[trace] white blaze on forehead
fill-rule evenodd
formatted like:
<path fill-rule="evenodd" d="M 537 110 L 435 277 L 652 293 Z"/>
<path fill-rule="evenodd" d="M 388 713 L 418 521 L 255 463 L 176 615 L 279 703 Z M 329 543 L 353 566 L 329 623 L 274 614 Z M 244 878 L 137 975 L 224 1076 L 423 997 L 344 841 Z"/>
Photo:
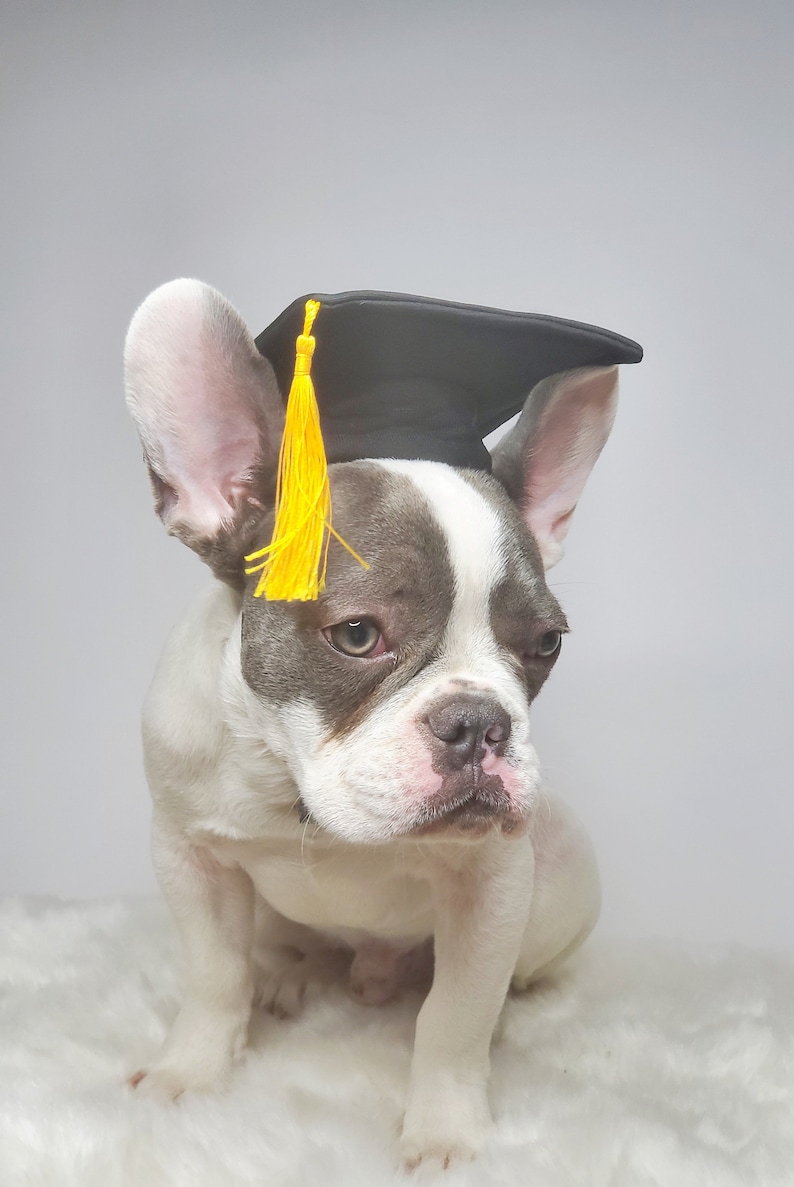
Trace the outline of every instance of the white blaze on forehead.
<path fill-rule="evenodd" d="M 490 623 L 490 595 L 505 571 L 504 531 L 498 515 L 478 491 L 449 466 L 436 462 L 383 460 L 378 463 L 393 472 L 405 475 L 422 492 L 445 537 L 455 584 L 453 607 L 445 638 L 447 662 L 466 665 L 495 652 L 496 646 Z"/>

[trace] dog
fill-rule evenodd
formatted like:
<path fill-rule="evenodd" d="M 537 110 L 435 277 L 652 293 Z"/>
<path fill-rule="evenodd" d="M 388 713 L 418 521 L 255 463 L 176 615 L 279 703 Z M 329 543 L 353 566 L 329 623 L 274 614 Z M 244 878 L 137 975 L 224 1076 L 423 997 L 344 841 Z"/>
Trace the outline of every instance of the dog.
<path fill-rule="evenodd" d="M 143 714 L 145 765 L 153 800 L 153 859 L 159 883 L 178 925 L 185 958 L 184 1000 L 161 1052 L 129 1081 L 139 1092 L 169 1096 L 221 1086 L 241 1053 L 254 1000 L 281 1014 L 297 1013 L 306 991 L 337 961 L 361 1002 L 384 1003 L 412 978 L 433 980 L 419 1012 L 401 1141 L 406 1167 L 471 1159 L 483 1147 L 489 1127 L 489 1048 L 506 996 L 553 972 L 588 937 L 600 910 L 599 876 L 590 841 L 568 808 L 544 786 L 530 732 L 529 709 L 558 658 L 567 621 L 544 576 L 561 557 L 570 517 L 613 423 L 617 393 L 617 366 L 584 367 L 546 378 L 531 391 L 519 419 L 494 450 L 492 475 L 425 460 L 355 460 L 329 466 L 335 528 L 370 560 L 367 572 L 342 548 L 330 548 L 326 590 L 315 602 L 255 599 L 243 559 L 269 532 L 285 404 L 271 368 L 233 307 L 208 285 L 182 279 L 158 288 L 135 313 L 125 344 L 125 393 L 143 445 L 158 513 L 168 532 L 184 540 L 209 566 L 215 577 L 167 641 Z"/>

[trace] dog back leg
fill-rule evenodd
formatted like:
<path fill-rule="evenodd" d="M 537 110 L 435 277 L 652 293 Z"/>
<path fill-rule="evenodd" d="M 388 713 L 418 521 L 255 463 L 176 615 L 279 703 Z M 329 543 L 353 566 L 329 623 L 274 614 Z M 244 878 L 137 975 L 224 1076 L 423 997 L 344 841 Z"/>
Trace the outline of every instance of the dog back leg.
<path fill-rule="evenodd" d="M 255 936 L 253 948 L 254 1003 L 280 1018 L 293 1018 L 298 1016 L 309 1001 L 332 984 L 345 982 L 351 961 L 350 950 L 309 927 L 288 919 L 275 910 L 265 899 L 257 894 L 255 912 Z"/>

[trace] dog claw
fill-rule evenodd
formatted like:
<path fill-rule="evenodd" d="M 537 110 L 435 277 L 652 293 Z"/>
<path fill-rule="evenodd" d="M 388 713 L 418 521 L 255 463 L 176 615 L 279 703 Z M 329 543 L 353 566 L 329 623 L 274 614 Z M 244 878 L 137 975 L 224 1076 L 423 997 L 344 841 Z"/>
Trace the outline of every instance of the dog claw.
<path fill-rule="evenodd" d="M 412 1174 L 418 1170 L 420 1166 L 429 1167 L 446 1171 L 455 1163 L 471 1162 L 475 1157 L 475 1152 L 461 1149 L 442 1153 L 430 1152 L 423 1154 L 416 1155 L 404 1161 L 403 1166 L 407 1173 Z"/>
<path fill-rule="evenodd" d="M 127 1084 L 134 1090 L 138 1090 L 137 1095 L 150 1097 L 164 1101 L 176 1102 L 184 1093 L 187 1086 L 178 1076 L 157 1069 L 151 1070 L 143 1069 L 128 1077 Z"/>

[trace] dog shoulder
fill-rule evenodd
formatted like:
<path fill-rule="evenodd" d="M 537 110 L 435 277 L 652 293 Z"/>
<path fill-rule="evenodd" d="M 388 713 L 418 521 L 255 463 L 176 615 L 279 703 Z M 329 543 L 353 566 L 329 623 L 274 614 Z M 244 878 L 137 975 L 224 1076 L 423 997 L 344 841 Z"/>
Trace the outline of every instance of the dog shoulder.
<path fill-rule="evenodd" d="M 225 652 L 235 631 L 239 629 L 240 599 L 230 588 L 214 580 L 190 606 L 168 637 L 143 707 L 143 734 L 147 770 L 154 793 L 167 794 L 168 787 L 195 783 L 202 772 L 207 773 L 216 768 L 225 749 L 226 733 L 220 693 L 220 684 Z"/>

